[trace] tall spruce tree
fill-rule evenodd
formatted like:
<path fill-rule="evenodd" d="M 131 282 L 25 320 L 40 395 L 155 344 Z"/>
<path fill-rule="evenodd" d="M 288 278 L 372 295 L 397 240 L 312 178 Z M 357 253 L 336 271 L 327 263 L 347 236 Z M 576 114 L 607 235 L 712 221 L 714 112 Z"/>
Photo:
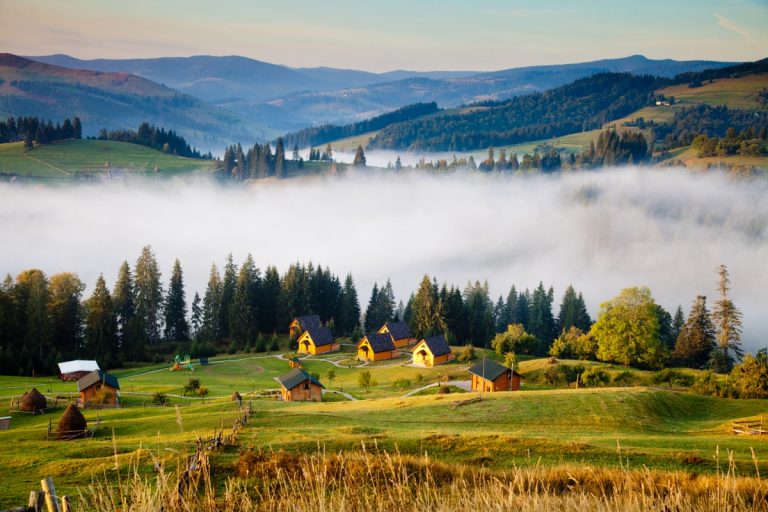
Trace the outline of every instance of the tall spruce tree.
<path fill-rule="evenodd" d="M 555 331 L 555 324 L 552 309 L 553 296 L 552 292 L 548 292 L 544 289 L 543 282 L 540 282 L 538 286 L 534 291 L 529 308 L 529 326 L 526 330 L 538 339 L 540 351 L 544 354 L 548 353 L 550 345 L 554 339 Z"/>
<path fill-rule="evenodd" d="M 410 327 L 412 332 L 415 337 L 420 338 L 431 336 L 445 331 L 445 322 L 441 315 L 440 305 L 438 303 L 438 293 L 436 287 L 430 279 L 428 275 L 425 275 L 422 280 L 418 289 L 411 303 L 411 314 Z"/>
<path fill-rule="evenodd" d="M 144 336 L 149 343 L 157 343 L 160 338 L 160 328 L 163 299 L 162 289 L 160 280 L 161 274 L 155 257 L 150 246 L 145 246 L 137 260 L 134 272 L 135 280 L 136 315 L 140 319 Z"/>
<path fill-rule="evenodd" d="M 671 337 L 676 341 L 685 324 L 686 319 L 681 306 L 679 304 L 673 317 L 671 333 Z"/>
<path fill-rule="evenodd" d="M 509 316 L 506 302 L 502 296 L 500 295 L 494 307 L 493 313 L 494 317 L 495 332 L 498 333 L 504 332 L 509 324 Z"/>
<path fill-rule="evenodd" d="M 368 305 L 366 309 L 364 321 L 364 329 L 367 334 L 377 328 L 376 323 L 377 320 L 376 315 L 376 309 L 378 302 L 378 297 L 379 293 L 378 284 L 374 283 Z"/>
<path fill-rule="evenodd" d="M 200 330 L 202 323 L 202 313 L 201 300 L 198 292 L 195 292 L 191 306 L 191 334 L 194 339 L 198 339 L 200 334 Z"/>
<path fill-rule="evenodd" d="M 85 344 L 87 356 L 100 360 L 104 366 L 111 366 L 117 362 L 118 352 L 117 322 L 111 295 L 106 285 L 103 275 L 99 275 L 92 294 L 86 303 L 85 336 Z"/>
<path fill-rule="evenodd" d="M 200 337 L 202 341 L 209 342 L 219 341 L 221 338 L 220 328 L 221 308 L 221 300 L 223 289 L 221 277 L 215 264 L 213 264 L 210 271 L 209 278 L 205 294 L 203 299 L 201 335 Z"/>
<path fill-rule="evenodd" d="M 736 361 L 741 359 L 743 352 L 741 348 L 742 313 L 729 298 L 730 282 L 728 271 L 725 265 L 719 265 L 718 270 L 719 280 L 718 285 L 720 296 L 714 304 L 711 316 L 717 331 L 717 348 L 713 358 L 713 367 L 720 372 L 730 371 Z"/>
<path fill-rule="evenodd" d="M 48 310 L 49 297 L 50 293 L 48 278 L 42 270 L 36 269 L 22 271 L 17 277 L 14 292 L 18 306 L 17 310 L 22 331 L 23 348 L 20 352 L 20 363 L 26 371 L 53 370 L 53 355 L 49 351 L 52 327 Z"/>
<path fill-rule="evenodd" d="M 241 349 L 256 339 L 258 316 L 258 296 L 260 275 L 251 255 L 249 254 L 240 269 L 236 283 L 233 303 L 230 312 L 230 334 L 235 345 Z"/>
<path fill-rule="evenodd" d="M 234 298 L 235 290 L 237 279 L 237 267 L 234 262 L 231 252 L 227 257 L 224 269 L 221 296 L 219 323 L 218 332 L 220 337 L 223 339 L 229 338 L 230 334 L 229 329 L 230 313 Z"/>
<path fill-rule="evenodd" d="M 674 358 L 678 363 L 691 368 L 702 368 L 707 364 L 715 347 L 715 330 L 706 306 L 706 296 L 698 296 L 693 303 L 687 320 L 683 326 L 677 339 L 674 349 Z"/>
<path fill-rule="evenodd" d="M 60 357 L 73 358 L 78 354 L 81 347 L 83 333 L 82 329 L 83 317 L 81 303 L 81 299 L 85 286 L 76 274 L 68 272 L 51 275 L 49 282 L 50 291 L 49 302 L 49 310 L 52 326 L 52 348 Z"/>
<path fill-rule="evenodd" d="M 556 332 L 565 332 L 574 326 L 585 332 L 588 331 L 592 323 L 586 308 L 582 294 L 577 295 L 575 290 L 572 285 L 569 285 L 564 294 L 560 307 L 556 323 Z"/>
<path fill-rule="evenodd" d="M 186 317 L 187 313 L 182 269 L 179 260 L 175 259 L 165 304 L 165 330 L 164 332 L 166 341 L 185 341 L 189 340 L 189 328 Z"/>
<path fill-rule="evenodd" d="M 276 143 L 275 158 L 275 176 L 279 179 L 285 178 L 285 152 L 283 138 L 278 138 Z"/>
<path fill-rule="evenodd" d="M 339 313 L 336 323 L 336 327 L 339 334 L 349 336 L 358 328 L 360 321 L 361 310 L 355 286 L 351 274 L 347 274 L 341 295 Z"/>
<path fill-rule="evenodd" d="M 493 304 L 489 295 L 487 282 L 482 284 L 478 280 L 474 283 L 468 283 L 464 290 L 463 295 L 467 326 L 467 341 L 471 343 L 475 346 L 486 347 L 494 336 L 495 330 L 493 319 Z"/>
<path fill-rule="evenodd" d="M 120 350 L 125 360 L 140 360 L 143 352 L 143 342 L 144 336 L 141 321 L 136 315 L 136 302 L 134 282 L 128 262 L 124 261 L 120 267 L 112 296 L 113 306 L 116 314 L 118 339 Z"/>
<path fill-rule="evenodd" d="M 363 149 L 361 145 L 358 145 L 354 158 L 353 163 L 354 167 L 366 167 L 366 157 Z"/>
<path fill-rule="evenodd" d="M 278 306 L 281 300 L 281 287 L 280 276 L 275 266 L 268 266 L 265 271 L 260 297 L 258 304 L 259 318 L 258 324 L 260 329 L 264 332 L 273 332 L 279 329 L 287 329 L 287 324 L 278 326 L 277 322 L 279 309 Z"/>

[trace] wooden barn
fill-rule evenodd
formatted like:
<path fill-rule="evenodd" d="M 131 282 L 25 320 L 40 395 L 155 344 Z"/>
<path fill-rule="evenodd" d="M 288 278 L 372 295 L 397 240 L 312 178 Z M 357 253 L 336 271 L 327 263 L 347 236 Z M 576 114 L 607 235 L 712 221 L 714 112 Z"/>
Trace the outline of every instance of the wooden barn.
<path fill-rule="evenodd" d="M 284 401 L 322 401 L 322 390 L 325 387 L 315 378 L 303 370 L 296 368 L 278 378 L 281 385 L 281 396 Z"/>
<path fill-rule="evenodd" d="M 329 328 L 320 326 L 316 328 L 312 327 L 308 328 L 298 339 L 298 347 L 297 352 L 302 353 L 316 355 L 340 350 L 340 345 L 333 342 L 333 336 Z"/>
<path fill-rule="evenodd" d="M 296 368 L 301 369 L 303 368 L 303 364 L 301 360 L 297 357 L 293 357 L 288 360 L 290 368 Z"/>
<path fill-rule="evenodd" d="M 516 391 L 520 389 L 521 379 L 520 374 L 509 368 L 491 360 L 484 360 L 477 363 L 470 368 L 468 372 L 472 375 L 471 384 L 472 391 L 483 392 L 510 391 Z"/>
<path fill-rule="evenodd" d="M 389 334 L 376 333 L 364 336 L 357 345 L 357 353 L 358 359 L 365 361 L 376 361 L 390 359 L 399 355 L 396 349 L 394 342 Z"/>
<path fill-rule="evenodd" d="M 120 388 L 118 378 L 99 369 L 88 374 L 77 381 L 77 386 L 79 394 L 79 406 L 84 407 L 99 406 L 103 405 L 110 406 L 119 406 L 118 392 Z M 103 387 L 105 390 L 104 401 L 97 401 L 97 395 Z"/>
<path fill-rule="evenodd" d="M 376 332 L 389 334 L 396 348 L 404 348 L 415 344 L 417 340 L 411 333 L 406 323 L 402 322 L 387 322 Z"/>
<path fill-rule="evenodd" d="M 97 370 L 101 370 L 97 362 L 92 360 L 75 360 L 58 363 L 60 371 L 60 379 L 66 381 L 76 381 L 90 373 Z"/>
<path fill-rule="evenodd" d="M 419 366 L 431 367 L 437 365 L 446 363 L 454 359 L 451 349 L 443 335 L 438 335 L 428 338 L 423 339 L 413 348 L 413 364 Z"/>
<path fill-rule="evenodd" d="M 311 328 L 319 328 L 323 326 L 320 317 L 317 315 L 306 315 L 304 316 L 299 316 L 294 318 L 289 325 L 289 334 L 291 339 L 297 339 L 306 331 Z"/>

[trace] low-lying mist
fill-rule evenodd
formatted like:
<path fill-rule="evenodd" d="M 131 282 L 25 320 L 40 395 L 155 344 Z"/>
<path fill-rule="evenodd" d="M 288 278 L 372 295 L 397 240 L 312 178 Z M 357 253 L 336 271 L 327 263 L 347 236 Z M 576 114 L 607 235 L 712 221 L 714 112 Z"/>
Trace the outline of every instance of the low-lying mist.
<path fill-rule="evenodd" d="M 461 287 L 470 279 L 488 280 L 494 299 L 513 285 L 534 288 L 540 280 L 556 289 L 555 309 L 568 283 L 583 292 L 593 317 L 601 303 L 628 286 L 649 285 L 656 300 L 672 313 L 679 303 L 687 313 L 696 294 L 708 295 L 708 305 L 716 299 L 716 265 L 727 264 L 732 278 L 732 298 L 744 314 L 744 345 L 751 351 L 768 343 L 768 181 L 733 181 L 719 173 L 694 174 L 681 170 L 624 169 L 528 177 L 459 173 L 438 176 L 422 173 L 355 174 L 341 178 L 318 178 L 261 183 L 239 187 L 192 181 L 165 181 L 63 186 L 0 184 L 0 272 L 14 274 L 35 266 L 50 274 L 75 270 L 88 285 L 87 296 L 101 271 L 112 289 L 119 264 L 126 259 L 133 265 L 143 245 L 152 245 L 166 280 L 176 256 L 182 261 L 188 298 L 204 291 L 212 261 L 221 267 L 228 252 L 240 263 L 250 251 L 260 268 L 272 263 L 282 271 L 294 261 L 322 263 L 341 276 L 352 272 L 364 310 L 373 284 L 391 278 L 397 298 L 406 301 L 425 273 Z"/>

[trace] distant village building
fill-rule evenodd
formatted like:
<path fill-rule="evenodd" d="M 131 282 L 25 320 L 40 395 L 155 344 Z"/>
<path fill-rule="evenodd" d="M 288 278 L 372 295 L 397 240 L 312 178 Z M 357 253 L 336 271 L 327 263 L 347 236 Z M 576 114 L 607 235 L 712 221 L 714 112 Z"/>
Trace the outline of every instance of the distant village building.
<path fill-rule="evenodd" d="M 396 348 L 404 348 L 415 344 L 417 340 L 411 333 L 406 323 L 402 322 L 387 322 L 376 332 L 389 334 Z"/>
<path fill-rule="evenodd" d="M 389 334 L 377 333 L 364 336 L 357 345 L 357 351 L 358 359 L 365 361 L 376 361 L 390 359 L 398 355 L 394 342 Z"/>
<path fill-rule="evenodd" d="M 296 368 L 278 378 L 281 385 L 281 395 L 283 400 L 287 402 L 292 401 L 322 401 L 322 390 L 325 387 L 315 378 L 303 370 Z"/>
<path fill-rule="evenodd" d="M 117 406 L 119 403 L 117 394 L 120 389 L 118 378 L 101 370 L 96 370 L 84 376 L 77 381 L 77 387 L 79 394 L 79 405 L 83 407 L 89 407 L 97 405 Z"/>
<path fill-rule="evenodd" d="M 520 374 L 511 369 L 492 360 L 484 360 L 477 363 L 470 368 L 468 372 L 472 375 L 471 384 L 472 391 L 484 392 L 507 391 L 516 391 L 520 389 L 521 378 Z"/>
<path fill-rule="evenodd" d="M 300 359 L 296 357 L 292 357 L 289 361 L 289 366 L 292 368 L 296 368 L 301 369 L 303 368 L 303 364 L 301 360 Z"/>
<path fill-rule="evenodd" d="M 329 328 L 325 327 L 309 327 L 299 338 L 297 352 L 302 353 L 316 355 L 340 350 L 340 345 L 333 342 L 333 336 Z"/>
<path fill-rule="evenodd" d="M 323 326 L 320 317 L 317 315 L 306 315 L 304 316 L 299 316 L 293 319 L 289 325 L 289 334 L 291 339 L 297 339 L 307 330 L 311 328 L 319 328 Z"/>
<path fill-rule="evenodd" d="M 448 362 L 454 359 L 451 349 L 443 335 L 439 335 L 423 339 L 413 348 L 413 365 L 430 367 Z"/>
<path fill-rule="evenodd" d="M 65 381 L 75 381 L 96 370 L 101 370 L 97 362 L 93 360 L 73 360 L 59 363 L 58 364 L 60 371 L 60 378 Z"/>

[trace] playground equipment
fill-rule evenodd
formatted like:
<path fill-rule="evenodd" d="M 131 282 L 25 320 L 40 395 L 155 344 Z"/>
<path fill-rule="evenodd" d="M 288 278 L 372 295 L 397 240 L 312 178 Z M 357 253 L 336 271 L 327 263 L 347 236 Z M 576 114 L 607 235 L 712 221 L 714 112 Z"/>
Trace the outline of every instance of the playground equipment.
<path fill-rule="evenodd" d="M 186 354 L 183 359 L 180 355 L 176 355 L 175 357 L 173 366 L 169 369 L 172 371 L 183 371 L 181 370 L 195 371 L 191 361 L 190 355 Z"/>

